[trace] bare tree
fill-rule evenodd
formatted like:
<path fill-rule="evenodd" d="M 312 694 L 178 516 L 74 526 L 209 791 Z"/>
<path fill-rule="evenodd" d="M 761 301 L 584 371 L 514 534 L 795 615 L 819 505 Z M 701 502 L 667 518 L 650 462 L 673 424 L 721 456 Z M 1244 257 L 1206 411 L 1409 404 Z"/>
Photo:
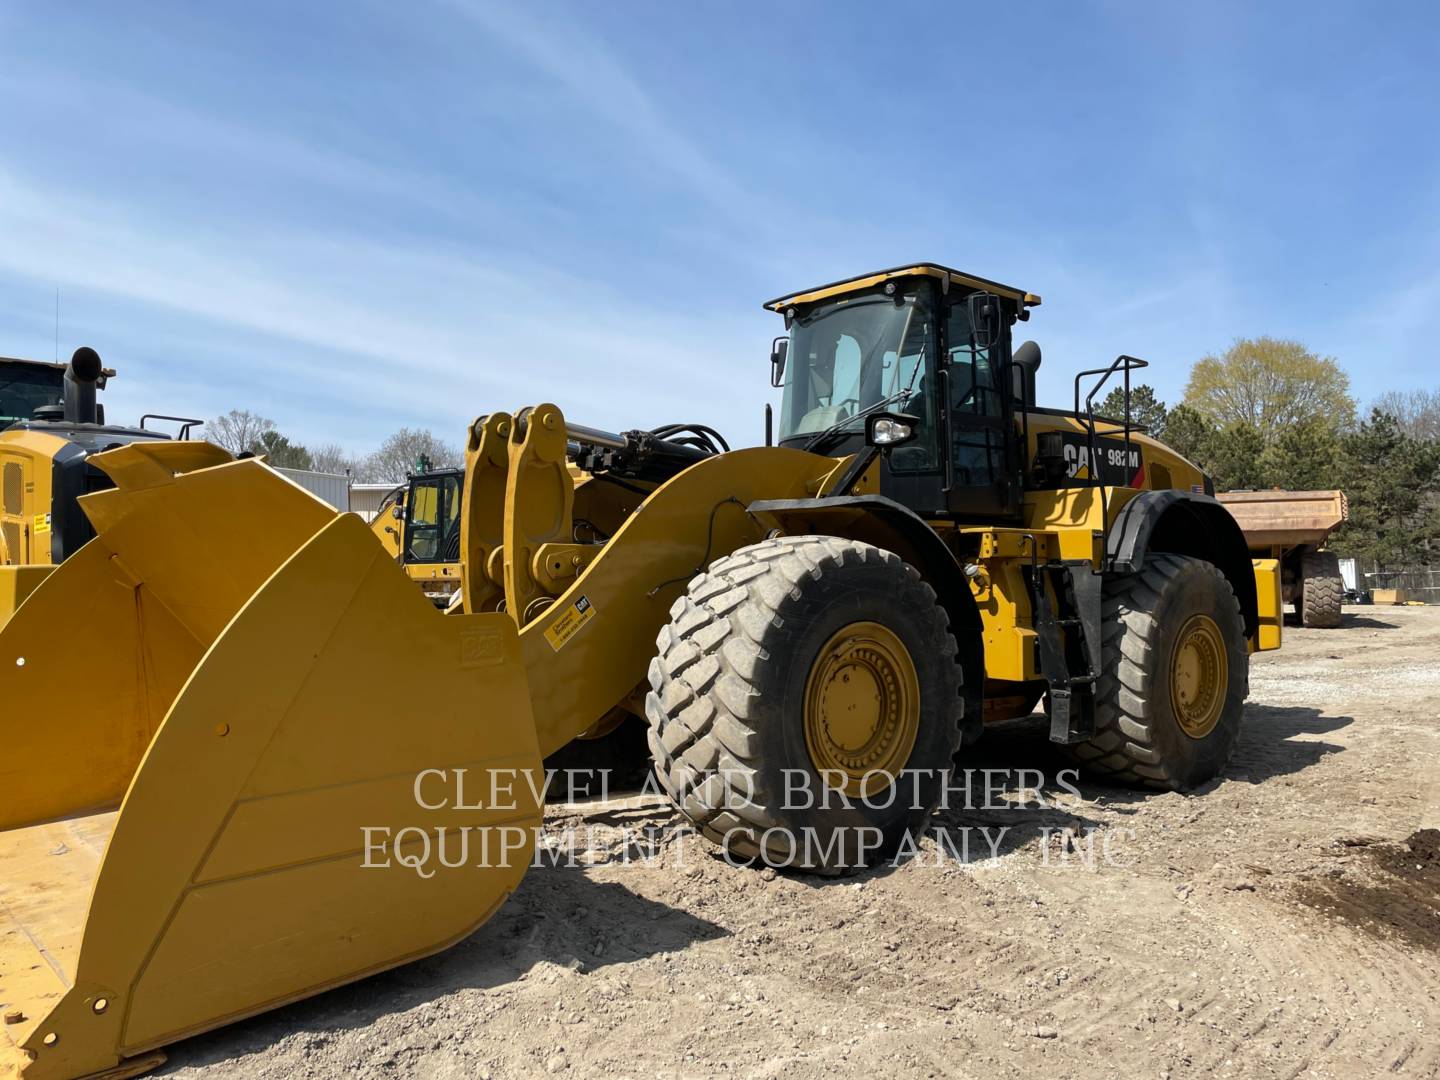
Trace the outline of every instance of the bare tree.
<path fill-rule="evenodd" d="M 1380 395 L 1374 402 L 1374 408 L 1395 417 L 1401 431 L 1413 438 L 1423 441 L 1440 441 L 1440 390 L 1416 390 L 1408 391 L 1392 390 Z"/>
<path fill-rule="evenodd" d="M 463 464 L 463 455 L 457 448 L 445 442 L 432 432 L 421 429 L 402 428 L 384 440 L 379 449 L 365 461 L 361 478 L 368 482 L 402 483 L 408 474 L 419 472 L 425 467 L 432 469 L 458 468 Z"/>
<path fill-rule="evenodd" d="M 312 467 L 315 471 L 337 474 L 350 473 L 357 476 L 362 470 L 360 461 L 338 444 L 331 443 L 319 446 L 310 452 Z"/>
<path fill-rule="evenodd" d="M 206 439 L 236 454 L 247 452 L 262 452 L 262 436 L 276 428 L 274 422 L 248 410 L 232 410 L 206 424 Z"/>

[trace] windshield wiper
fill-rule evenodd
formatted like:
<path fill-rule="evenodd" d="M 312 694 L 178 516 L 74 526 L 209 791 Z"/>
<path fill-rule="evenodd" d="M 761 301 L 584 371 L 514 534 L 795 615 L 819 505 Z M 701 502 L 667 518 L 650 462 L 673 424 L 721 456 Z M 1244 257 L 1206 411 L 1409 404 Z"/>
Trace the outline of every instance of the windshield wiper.
<path fill-rule="evenodd" d="M 906 402 L 916 392 L 907 387 L 875 402 L 812 436 L 801 448 L 805 451 L 813 451 L 823 442 L 842 432 L 854 421 L 898 401 Z"/>
<path fill-rule="evenodd" d="M 808 440 L 802 449 L 806 451 L 812 451 L 821 443 L 841 432 L 853 421 L 881 409 L 897 400 L 906 403 L 918 392 L 914 388 L 914 384 L 924 366 L 926 347 L 923 343 L 916 357 L 916 364 L 909 381 L 904 388 L 889 395 L 824 429 Z M 907 315 L 906 331 L 908 335 L 909 318 Z M 905 338 L 902 334 L 902 344 Z"/>

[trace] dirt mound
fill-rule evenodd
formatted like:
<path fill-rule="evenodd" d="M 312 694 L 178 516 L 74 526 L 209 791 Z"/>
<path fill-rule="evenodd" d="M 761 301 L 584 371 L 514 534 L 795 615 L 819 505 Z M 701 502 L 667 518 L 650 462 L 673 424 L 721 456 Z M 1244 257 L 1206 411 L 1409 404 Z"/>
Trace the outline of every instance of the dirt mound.
<path fill-rule="evenodd" d="M 1397 936 L 1414 945 L 1440 953 L 1440 829 L 1419 829 L 1400 843 L 1378 844 L 1370 848 L 1369 880 L 1354 881 L 1330 879 L 1319 885 L 1310 882 L 1299 888 L 1301 901 L 1378 937 Z"/>

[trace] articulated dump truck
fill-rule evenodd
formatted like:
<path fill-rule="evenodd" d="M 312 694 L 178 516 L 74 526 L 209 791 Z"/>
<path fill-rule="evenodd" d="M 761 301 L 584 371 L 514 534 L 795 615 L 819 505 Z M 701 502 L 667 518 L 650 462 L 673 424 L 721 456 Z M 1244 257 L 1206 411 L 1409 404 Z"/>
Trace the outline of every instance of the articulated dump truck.
<path fill-rule="evenodd" d="M 890 855 L 938 804 L 961 743 L 1044 702 L 1051 737 L 1095 778 L 1180 790 L 1216 775 L 1237 737 L 1252 651 L 1279 646 L 1279 579 L 1275 560 L 1252 560 L 1243 535 L 1195 467 L 1128 423 L 1094 416 L 1094 394 L 1144 362 L 1122 356 L 1056 411 L 1034 404 L 1038 347 L 1011 343 L 1038 296 L 933 264 L 916 263 L 773 300 L 788 332 L 772 348 L 773 382 L 784 389 L 775 444 L 731 451 L 699 425 L 611 434 L 568 421 L 553 404 L 484 415 L 471 427 L 461 494 L 461 598 L 445 613 L 429 602 L 357 517 L 336 512 L 264 465 L 197 442 L 135 442 L 93 457 L 115 485 L 81 499 L 96 536 L 41 583 L 0 632 L 0 1053 L 28 1078 L 137 1075 L 161 1061 L 165 1044 L 446 948 L 485 923 L 531 864 L 542 813 L 541 758 L 626 713 L 645 715 L 656 773 L 682 819 L 739 856 L 829 874 Z M 395 836 L 392 858 L 377 858 L 374 837 Z M 825 800 L 791 800 L 789 789 L 823 790 Z M 435 856 L 422 875 L 398 856 Z"/>
<path fill-rule="evenodd" d="M 1294 604 L 1299 621 L 1308 628 L 1334 628 L 1341 625 L 1345 587 L 1337 553 L 1323 548 L 1332 531 L 1348 520 L 1348 502 L 1342 490 L 1291 491 L 1276 489 L 1221 493 L 1218 497 L 1241 526 L 1254 557 L 1276 559 L 1281 567 L 1282 600 Z"/>

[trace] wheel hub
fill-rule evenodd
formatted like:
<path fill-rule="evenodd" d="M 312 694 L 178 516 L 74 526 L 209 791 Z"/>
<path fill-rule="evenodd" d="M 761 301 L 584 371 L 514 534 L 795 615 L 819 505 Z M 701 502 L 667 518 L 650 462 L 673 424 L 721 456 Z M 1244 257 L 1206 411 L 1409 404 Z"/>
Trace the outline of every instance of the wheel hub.
<path fill-rule="evenodd" d="M 919 730 L 919 679 L 907 648 L 894 633 L 882 625 L 869 621 L 853 623 L 841 629 L 823 646 L 813 664 L 806 688 L 804 732 L 812 763 L 833 783 L 838 772 L 843 779 L 842 789 L 848 796 L 867 797 L 886 788 L 910 757 Z"/>
<path fill-rule="evenodd" d="M 1228 688 L 1228 657 L 1220 631 L 1213 619 L 1203 614 L 1195 614 L 1185 622 L 1176 638 L 1170 666 L 1170 689 L 1172 709 L 1182 732 L 1194 739 L 1202 739 L 1215 728 L 1223 711 Z"/>

